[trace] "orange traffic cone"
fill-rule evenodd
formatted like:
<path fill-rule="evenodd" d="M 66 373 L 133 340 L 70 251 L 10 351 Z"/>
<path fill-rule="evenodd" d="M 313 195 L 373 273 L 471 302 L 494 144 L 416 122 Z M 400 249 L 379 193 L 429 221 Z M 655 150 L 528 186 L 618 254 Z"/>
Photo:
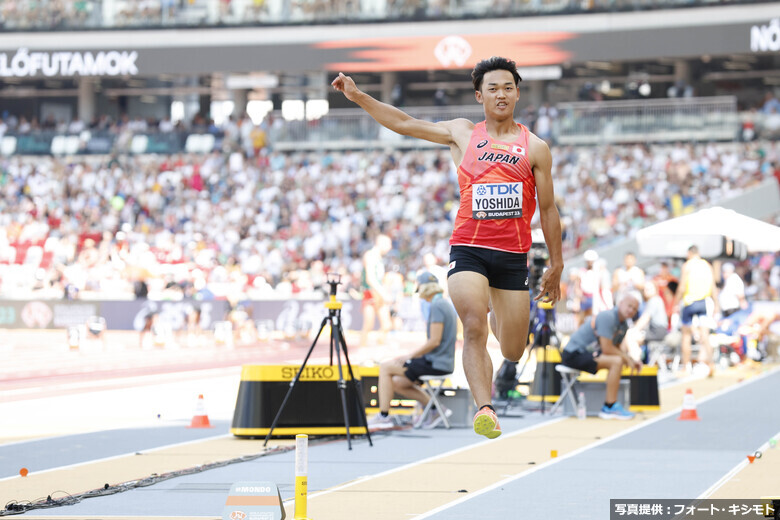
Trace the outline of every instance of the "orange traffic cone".
<path fill-rule="evenodd" d="M 206 413 L 203 395 L 199 394 L 197 402 L 195 412 L 190 425 L 189 428 L 211 428 L 212 426 Z"/>
<path fill-rule="evenodd" d="M 683 401 L 682 410 L 678 420 L 700 420 L 700 419 L 697 413 L 696 406 L 692 390 L 689 387 L 686 391 Z"/>

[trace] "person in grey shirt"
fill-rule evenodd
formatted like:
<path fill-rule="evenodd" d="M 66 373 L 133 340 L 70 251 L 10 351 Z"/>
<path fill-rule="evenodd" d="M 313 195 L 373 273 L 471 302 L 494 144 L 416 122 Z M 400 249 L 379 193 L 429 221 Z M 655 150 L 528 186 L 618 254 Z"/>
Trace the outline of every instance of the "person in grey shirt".
<path fill-rule="evenodd" d="M 642 367 L 642 363 L 631 358 L 621 347 L 628 328 L 628 320 L 636 314 L 639 306 L 639 300 L 630 292 L 622 298 L 617 307 L 603 311 L 587 320 L 572 334 L 561 355 L 561 363 L 566 366 L 595 374 L 600 369 L 607 369 L 606 390 L 606 399 L 599 416 L 606 419 L 632 419 L 634 414 L 622 408 L 617 398 L 622 369 L 624 365 L 638 371 Z"/>
<path fill-rule="evenodd" d="M 391 401 L 394 393 L 419 401 L 421 406 L 426 407 L 430 398 L 419 386 L 419 377 L 425 375 L 447 375 L 453 372 L 455 364 L 455 346 L 457 335 L 457 314 L 451 301 L 443 296 L 443 290 L 432 273 L 425 271 L 418 276 L 417 281 L 420 298 L 430 303 L 430 310 L 427 322 L 427 341 L 410 355 L 387 361 L 380 365 L 378 388 L 380 413 L 370 419 L 368 425 L 370 430 L 394 428 L 395 424 L 389 414 Z M 449 411 L 433 409 L 430 413 L 423 427 L 434 428 L 441 420 L 441 414 Z"/>

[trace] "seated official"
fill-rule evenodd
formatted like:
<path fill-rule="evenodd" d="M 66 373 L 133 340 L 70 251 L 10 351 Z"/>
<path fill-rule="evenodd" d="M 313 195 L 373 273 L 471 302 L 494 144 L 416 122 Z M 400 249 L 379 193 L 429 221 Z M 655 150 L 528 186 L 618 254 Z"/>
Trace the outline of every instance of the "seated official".
<path fill-rule="evenodd" d="M 600 418 L 628 420 L 634 417 L 633 413 L 624 409 L 617 400 L 622 369 L 624 365 L 638 371 L 642 367 L 642 363 L 631 358 L 623 347 L 623 341 L 628 329 L 628 320 L 637 313 L 639 302 L 633 294 L 627 294 L 622 298 L 617 307 L 603 311 L 583 323 L 572 335 L 561 356 L 562 364 L 569 367 L 594 374 L 600 369 L 608 369 L 606 383 L 606 399 L 599 414 Z"/>
<path fill-rule="evenodd" d="M 378 382 L 379 405 L 380 413 L 370 419 L 368 425 L 370 430 L 394 428 L 395 424 L 389 414 L 392 397 L 396 393 L 408 398 L 417 400 L 423 408 L 428 404 L 429 397 L 419 386 L 419 377 L 425 375 L 450 375 L 454 369 L 455 344 L 457 335 L 457 314 L 451 301 L 443 296 L 443 290 L 434 275 L 429 272 L 423 272 L 418 276 L 417 281 L 420 298 L 430 303 L 430 309 L 427 321 L 427 341 L 410 355 L 387 361 L 381 364 Z M 448 414 L 449 410 L 437 410 L 435 408 L 430 411 L 423 428 L 433 428 L 439 424 L 442 414 Z"/>

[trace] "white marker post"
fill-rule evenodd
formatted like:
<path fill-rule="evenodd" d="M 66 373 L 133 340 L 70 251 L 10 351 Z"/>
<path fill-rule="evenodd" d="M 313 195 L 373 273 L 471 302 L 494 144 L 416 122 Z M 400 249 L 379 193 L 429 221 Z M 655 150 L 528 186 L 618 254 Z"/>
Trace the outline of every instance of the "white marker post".
<path fill-rule="evenodd" d="M 310 520 L 307 515 L 307 485 L 308 463 L 308 435 L 299 433 L 296 438 L 295 475 L 295 503 L 294 520 Z"/>

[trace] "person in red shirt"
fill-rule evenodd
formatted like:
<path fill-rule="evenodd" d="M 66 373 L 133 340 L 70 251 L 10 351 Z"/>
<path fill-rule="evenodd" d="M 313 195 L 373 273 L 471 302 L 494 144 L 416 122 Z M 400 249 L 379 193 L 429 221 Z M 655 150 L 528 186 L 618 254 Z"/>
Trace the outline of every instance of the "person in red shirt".
<path fill-rule="evenodd" d="M 546 143 L 512 118 L 519 96 L 518 85 L 521 80 L 515 62 L 501 57 L 493 57 L 477 63 L 471 74 L 476 101 L 484 106 L 485 120 L 476 124 L 466 119 L 431 122 L 414 118 L 404 112 L 361 91 L 351 78 L 340 72 L 331 85 L 361 107 L 379 123 L 394 132 L 448 146 L 458 170 L 460 204 L 450 242 L 451 247 L 448 281 L 449 292 L 463 325 L 463 362 L 465 374 L 478 409 L 474 419 L 474 431 L 491 439 L 502 434 L 492 401 L 492 363 L 486 347 L 491 328 L 499 341 L 503 356 L 510 361 L 517 362 L 525 351 L 529 321 L 530 305 L 527 253 L 531 245 L 530 223 L 538 201 L 542 228 L 550 256 L 550 265 L 539 282 L 540 292 L 534 299 L 552 303 L 560 299 L 560 280 L 563 268 L 560 216 L 554 202 L 551 153 Z M 488 308 L 493 310 L 489 326 Z"/>
<path fill-rule="evenodd" d="M 656 285 L 659 294 L 664 302 L 665 308 L 670 326 L 671 324 L 671 315 L 675 312 L 674 305 L 674 293 L 676 292 L 678 280 L 670 271 L 669 262 L 663 260 L 660 264 L 660 271 L 652 278 L 652 282 Z"/>

